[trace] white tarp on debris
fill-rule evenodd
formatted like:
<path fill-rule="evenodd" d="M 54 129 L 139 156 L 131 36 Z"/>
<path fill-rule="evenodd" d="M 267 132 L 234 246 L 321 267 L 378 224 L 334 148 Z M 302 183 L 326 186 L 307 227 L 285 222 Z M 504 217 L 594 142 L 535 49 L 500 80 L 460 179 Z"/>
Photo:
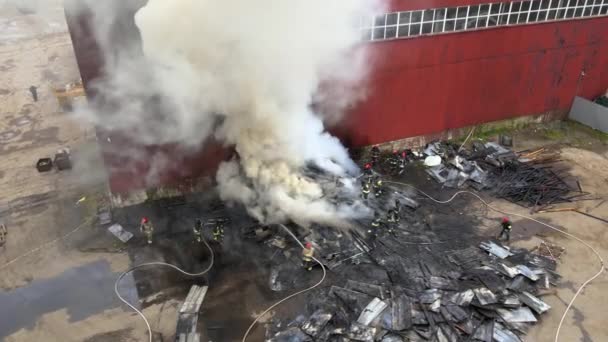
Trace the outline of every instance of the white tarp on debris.
<path fill-rule="evenodd" d="M 442 161 L 441 157 L 436 155 L 432 155 L 434 156 L 429 156 L 425 158 L 424 165 L 430 167 L 432 167 L 440 165 Z"/>

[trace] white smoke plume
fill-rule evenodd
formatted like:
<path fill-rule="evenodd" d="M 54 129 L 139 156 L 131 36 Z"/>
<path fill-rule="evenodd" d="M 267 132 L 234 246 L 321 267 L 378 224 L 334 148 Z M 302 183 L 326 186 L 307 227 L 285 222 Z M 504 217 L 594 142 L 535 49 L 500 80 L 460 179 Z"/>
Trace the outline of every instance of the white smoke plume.
<path fill-rule="evenodd" d="M 257 0 L 151 0 L 135 14 L 135 23 L 141 34 L 144 58 L 126 58 L 112 54 L 106 57 L 107 73 L 113 76 L 97 85 L 105 97 L 118 105 L 101 113 L 99 108 L 79 111 L 105 130 L 129 132 L 130 137 L 144 144 L 176 144 L 194 149 L 198 148 L 211 136 L 236 149 L 237 156 L 219 167 L 217 178 L 220 194 L 224 200 L 244 203 L 251 215 L 266 223 L 292 221 L 304 225 L 314 222 L 339 225 L 346 219 L 367 214 L 358 201 L 339 204 L 328 193 L 336 188 L 332 179 L 357 175 L 358 169 L 338 140 L 325 131 L 324 120 L 331 119 L 333 123 L 342 109 L 360 99 L 369 64 L 365 49 L 360 44 L 359 18 L 381 11 L 381 0 Z M 326 99 L 320 87 L 325 81 L 343 88 L 330 113 L 315 113 L 310 107 L 315 99 Z M 103 26 L 108 19 L 97 11 L 97 33 L 108 36 L 112 30 Z M 357 190 L 352 186 L 343 186 L 340 191 L 354 198 Z M 112 51 L 111 40 L 101 38 L 103 50 Z M 309 172 L 311 164 L 322 170 L 323 176 Z"/>

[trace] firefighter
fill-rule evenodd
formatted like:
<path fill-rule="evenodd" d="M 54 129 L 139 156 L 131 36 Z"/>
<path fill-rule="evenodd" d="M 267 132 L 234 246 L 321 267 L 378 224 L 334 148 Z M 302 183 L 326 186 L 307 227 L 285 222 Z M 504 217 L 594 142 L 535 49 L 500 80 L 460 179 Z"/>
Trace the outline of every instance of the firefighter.
<path fill-rule="evenodd" d="M 380 150 L 377 145 L 374 145 L 371 150 L 371 163 L 374 165 L 376 165 L 380 156 Z"/>
<path fill-rule="evenodd" d="M 388 212 L 388 222 L 390 223 L 394 223 L 398 224 L 400 221 L 400 202 L 399 200 L 395 200 L 395 204 Z"/>
<path fill-rule="evenodd" d="M 212 231 L 214 241 L 219 242 L 217 243 L 222 243 L 224 236 L 224 219 L 220 218 L 221 219 L 217 219 L 214 227 Z"/>
<path fill-rule="evenodd" d="M 364 169 L 363 176 L 364 180 L 371 185 L 372 180 L 373 176 L 373 172 L 372 165 L 371 163 L 367 163 L 364 165 Z"/>
<path fill-rule="evenodd" d="M 303 263 L 302 264 L 304 268 L 308 271 L 311 271 L 313 266 L 313 261 L 314 249 L 311 242 L 306 242 L 304 249 L 302 251 L 302 259 Z"/>
<path fill-rule="evenodd" d="M 512 223 L 511 222 L 507 217 L 503 217 L 501 224 L 502 228 L 502 229 L 498 237 L 499 240 L 503 238 L 504 235 L 506 241 L 510 241 L 510 235 L 512 227 Z"/>
<path fill-rule="evenodd" d="M 140 227 L 140 231 L 146 235 L 147 241 L 148 244 L 152 244 L 152 240 L 153 234 L 154 229 L 151 223 L 147 217 L 142 217 Z"/>
<path fill-rule="evenodd" d="M 369 176 L 373 174 L 372 168 L 372 164 L 370 163 L 366 163 L 364 166 L 364 174 L 365 176 Z"/>
<path fill-rule="evenodd" d="M 362 181 L 361 184 L 361 190 L 362 194 L 361 195 L 363 199 L 367 200 L 369 195 L 371 191 L 370 184 L 366 181 Z"/>
<path fill-rule="evenodd" d="M 403 174 L 405 170 L 405 168 L 407 161 L 407 152 L 404 150 L 401 154 L 401 158 L 399 162 L 399 175 Z"/>
<path fill-rule="evenodd" d="M 392 169 L 396 169 L 398 166 L 399 160 L 400 160 L 398 151 L 394 149 L 391 157 L 389 160 L 389 164 Z"/>
<path fill-rule="evenodd" d="M 383 191 L 383 183 L 382 179 L 378 176 L 377 175 L 374 179 L 373 185 L 374 193 L 375 197 L 378 197 L 382 195 Z"/>
<path fill-rule="evenodd" d="M 374 214 L 374 219 L 372 220 L 370 230 L 369 228 L 368 233 L 374 237 L 378 237 L 380 233 L 381 228 L 384 224 L 380 215 L 377 211 Z"/>
<path fill-rule="evenodd" d="M 0 224 L 0 247 L 4 246 L 6 242 L 8 233 L 5 225 L 4 224 Z"/>
<path fill-rule="evenodd" d="M 193 227 L 193 232 L 195 240 L 200 243 L 202 241 L 203 235 L 202 236 L 203 230 L 203 223 L 201 219 L 199 218 L 197 218 Z"/>

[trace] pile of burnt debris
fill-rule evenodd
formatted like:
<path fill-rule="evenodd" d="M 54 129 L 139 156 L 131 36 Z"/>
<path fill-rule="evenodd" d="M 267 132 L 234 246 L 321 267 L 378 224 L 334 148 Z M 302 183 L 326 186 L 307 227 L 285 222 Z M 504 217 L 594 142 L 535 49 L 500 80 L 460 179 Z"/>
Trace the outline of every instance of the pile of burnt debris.
<path fill-rule="evenodd" d="M 540 250 L 532 251 L 507 246 L 480 234 L 478 217 L 485 215 L 473 211 L 486 209 L 468 206 L 465 198 L 457 198 L 447 204 L 428 201 L 415 192 L 405 193 L 389 186 L 386 191 L 363 199 L 376 213 L 372 222 L 357 222 L 361 226 L 373 228 L 343 232 L 323 227 L 314 227 L 300 237 L 313 244 L 316 256 L 328 270 L 328 276 L 322 285 L 304 295 L 306 304 L 303 310 L 289 314 L 289 320 L 275 318 L 267 327 L 267 341 L 381 341 L 386 342 L 409 341 L 483 341 L 518 342 L 550 307 L 540 297 L 553 293 L 550 288 L 558 281 L 556 260 Z M 549 204 L 575 200 L 585 194 L 565 182 L 559 174 L 547 165 L 558 160 L 559 156 L 543 149 L 516 153 L 498 144 L 475 142 L 470 150 L 448 142 L 435 142 L 418 151 L 397 151 L 385 158 L 377 148 L 372 149 L 370 159 L 365 165 L 364 177 L 376 179 L 383 173 L 391 173 L 394 179 L 407 180 L 420 179 L 418 173 L 427 173 L 446 188 L 472 187 L 477 190 L 487 190 L 495 195 L 525 206 L 543 207 Z M 299 290 L 310 278 L 298 265 L 299 246 L 274 234 L 268 234 L 268 244 L 283 251 L 272 255 L 274 265 L 270 273 L 270 288 L 275 291 Z M 386 221 L 377 214 L 389 210 Z M 424 171 L 415 165 L 422 162 L 428 167 Z"/>
<path fill-rule="evenodd" d="M 559 155 L 543 148 L 531 151 L 514 152 L 496 143 L 490 142 L 486 143 L 474 142 L 471 149 L 464 149 L 457 145 L 447 142 L 436 142 L 426 146 L 424 153 L 430 161 L 438 161 L 426 170 L 437 181 L 447 187 L 456 188 L 468 185 L 477 190 L 489 190 L 495 196 L 526 207 L 532 207 L 538 210 L 545 208 L 552 204 L 577 201 L 585 198 L 589 194 L 583 192 L 578 181 L 575 186 L 566 182 L 564 177 L 551 165 L 559 161 Z"/>
<path fill-rule="evenodd" d="M 556 263 L 553 259 L 523 249 L 511 248 L 481 237 L 471 229 L 460 229 L 455 222 L 445 222 L 444 226 L 432 224 L 425 218 L 439 210 L 432 204 L 418 207 L 408 206 L 401 209 L 402 219 L 391 232 L 369 239 L 355 232 L 345 233 L 319 227 L 314 228 L 311 234 L 317 257 L 328 269 L 328 278 L 319 288 L 307 293 L 305 309 L 297 314 L 295 319 L 287 321 L 276 320 L 267 326 L 267 340 L 276 342 L 323 341 L 382 341 L 386 342 L 409 341 L 496 341 L 519 342 L 529 326 L 537 321 L 550 307 L 540 299 L 560 277 L 555 273 Z M 289 262 L 279 261 L 271 271 L 270 284 L 274 291 L 290 290 L 301 287 L 310 273 L 298 268 L 286 266 Z M 297 264 L 298 246 L 275 236 L 267 242 L 281 249 L 285 255 L 291 255 L 292 266 Z"/>

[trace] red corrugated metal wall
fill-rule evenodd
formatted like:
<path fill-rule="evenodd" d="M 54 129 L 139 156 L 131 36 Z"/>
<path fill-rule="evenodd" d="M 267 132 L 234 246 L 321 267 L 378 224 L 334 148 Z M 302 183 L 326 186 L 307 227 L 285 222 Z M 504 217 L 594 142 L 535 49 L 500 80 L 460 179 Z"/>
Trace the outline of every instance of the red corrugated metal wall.
<path fill-rule="evenodd" d="M 445 34 L 371 43 L 375 68 L 371 76 L 367 98 L 356 107 L 339 126 L 331 129 L 349 146 L 361 146 L 419 135 L 434 133 L 478 123 L 568 109 L 576 92 L 588 98 L 601 94 L 608 86 L 608 17 L 593 19 L 585 19 Z M 208 144 L 204 151 L 196 153 L 176 153 L 179 149 L 165 146 L 139 147 L 148 151 L 149 155 L 171 158 L 174 162 L 158 175 L 153 185 L 145 180 L 149 167 L 145 161 L 126 161 L 112 155 L 107 136 L 116 144 L 124 138 L 99 131 L 104 158 L 110 171 L 110 185 L 113 192 L 121 192 L 161 184 L 178 184 L 182 179 L 212 173 L 228 152 L 216 144 Z M 67 16 L 82 77 L 86 84 L 99 75 L 102 65 L 86 19 Z M 492 0 L 392 0 L 392 10 L 409 10 L 497 2 Z M 579 81 L 579 76 L 584 69 L 586 75 Z"/>
<path fill-rule="evenodd" d="M 580 74 L 584 70 L 586 75 L 580 79 L 579 95 L 589 98 L 601 94 L 608 86 L 608 18 L 596 18 L 465 32 L 372 43 L 375 61 L 375 68 L 369 83 L 368 98 L 358 105 L 338 131 L 341 136 L 356 146 L 385 142 L 406 137 L 440 132 L 448 129 L 514 117 L 568 109 L 576 93 Z"/>

